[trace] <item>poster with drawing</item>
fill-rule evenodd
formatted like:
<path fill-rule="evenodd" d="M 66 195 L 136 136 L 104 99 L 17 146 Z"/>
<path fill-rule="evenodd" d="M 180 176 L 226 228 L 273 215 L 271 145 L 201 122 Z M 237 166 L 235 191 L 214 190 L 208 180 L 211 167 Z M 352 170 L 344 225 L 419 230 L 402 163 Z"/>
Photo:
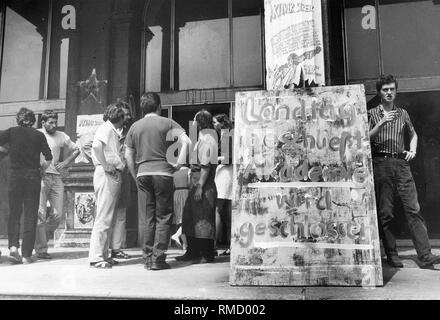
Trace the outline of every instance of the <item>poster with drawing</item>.
<path fill-rule="evenodd" d="M 234 192 L 231 240 L 232 251 L 230 280 L 232 285 L 258 285 L 315 286 L 319 285 L 374 286 L 382 285 L 382 273 L 369 136 L 365 94 L 363 85 L 344 86 L 276 91 L 262 91 L 237 93 L 236 98 L 234 143 Z"/>
<path fill-rule="evenodd" d="M 92 163 L 91 156 L 91 145 L 93 141 L 94 134 L 99 126 L 103 123 L 103 114 L 96 114 L 92 115 L 77 115 L 76 143 L 80 148 L 81 154 L 75 159 L 75 163 Z"/>
<path fill-rule="evenodd" d="M 74 229 L 92 229 L 94 220 L 94 217 L 96 213 L 96 198 L 94 192 L 75 192 L 74 211 Z"/>
<path fill-rule="evenodd" d="M 267 85 L 268 90 L 276 90 L 292 88 L 300 85 L 302 79 L 306 85 L 324 85 L 325 81 L 322 24 L 321 15 L 321 0 L 265 0 L 265 22 Z"/>

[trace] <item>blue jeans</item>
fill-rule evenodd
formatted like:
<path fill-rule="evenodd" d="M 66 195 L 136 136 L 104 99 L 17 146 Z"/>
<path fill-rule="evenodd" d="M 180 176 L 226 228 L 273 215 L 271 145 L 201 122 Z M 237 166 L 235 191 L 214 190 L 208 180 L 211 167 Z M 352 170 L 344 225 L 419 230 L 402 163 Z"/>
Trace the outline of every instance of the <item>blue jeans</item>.
<path fill-rule="evenodd" d="M 379 222 L 379 230 L 385 251 L 388 256 L 397 255 L 396 241 L 391 229 L 391 222 L 394 217 L 394 202 L 395 196 L 399 197 L 402 203 L 404 212 L 409 228 L 413 243 L 418 255 L 419 259 L 423 260 L 431 254 L 431 249 L 424 219 L 420 214 L 420 208 L 417 197 L 417 192 L 409 164 L 404 159 L 373 157 L 375 189 Z"/>
<path fill-rule="evenodd" d="M 38 212 L 41 183 L 41 178 L 39 169 L 14 169 L 10 171 L 8 187 L 9 206 L 8 237 L 8 248 L 14 247 L 20 248 L 19 238 L 20 234 L 20 221 L 22 213 L 24 212 L 24 225 L 22 247 L 22 256 L 27 258 L 31 257 L 34 246 L 35 240 Z"/>
<path fill-rule="evenodd" d="M 167 251 L 171 233 L 171 228 L 173 217 L 173 196 L 174 188 L 173 177 L 169 176 L 154 175 L 152 176 L 141 176 L 137 178 L 140 190 L 144 192 L 146 197 L 146 224 L 143 249 L 147 257 L 151 257 L 153 262 L 164 262 L 166 258 L 165 252 Z"/>
<path fill-rule="evenodd" d="M 39 203 L 38 220 L 36 234 L 35 250 L 38 254 L 47 253 L 48 247 L 48 242 L 46 234 L 48 232 L 53 232 L 58 227 L 63 215 L 63 207 L 64 185 L 60 175 L 46 173 L 43 177 L 41 183 L 40 201 Z M 47 202 L 48 200 L 54 211 L 48 213 L 47 210 Z"/>

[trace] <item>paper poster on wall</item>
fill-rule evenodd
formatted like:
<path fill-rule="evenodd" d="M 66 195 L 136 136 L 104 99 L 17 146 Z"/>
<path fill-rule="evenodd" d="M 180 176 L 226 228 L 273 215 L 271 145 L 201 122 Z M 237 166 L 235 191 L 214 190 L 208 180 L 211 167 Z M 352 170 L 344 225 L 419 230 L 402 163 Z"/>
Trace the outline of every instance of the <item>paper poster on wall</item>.
<path fill-rule="evenodd" d="M 95 194 L 92 192 L 79 192 L 75 194 L 74 209 L 74 229 L 92 229 L 96 208 L 95 204 L 96 200 Z"/>
<path fill-rule="evenodd" d="M 234 158 L 234 195 L 232 215 L 231 248 L 231 285 L 327 285 L 370 286 L 382 285 L 382 274 L 370 146 L 364 86 L 359 85 L 334 87 L 316 87 L 308 90 L 243 92 L 236 95 Z"/>
<path fill-rule="evenodd" d="M 321 10 L 321 0 L 265 0 L 264 6 L 265 10 L 265 30 L 267 82 L 267 90 L 274 90 L 285 89 L 299 85 L 302 79 L 306 85 L 325 85 L 323 42 Z"/>
<path fill-rule="evenodd" d="M 98 127 L 104 122 L 102 114 L 96 114 L 92 115 L 77 115 L 77 123 L 76 134 L 77 138 L 76 142 L 79 147 L 81 152 L 79 156 L 75 159 L 75 163 L 92 163 L 91 158 L 91 143 L 92 145 L 94 135 Z"/>

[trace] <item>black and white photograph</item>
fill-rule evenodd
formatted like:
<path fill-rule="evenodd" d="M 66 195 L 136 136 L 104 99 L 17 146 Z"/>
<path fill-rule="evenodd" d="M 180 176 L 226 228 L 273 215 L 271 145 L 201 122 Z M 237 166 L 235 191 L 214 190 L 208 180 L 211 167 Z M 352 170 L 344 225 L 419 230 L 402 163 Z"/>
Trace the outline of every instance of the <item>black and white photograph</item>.
<path fill-rule="evenodd" d="M 274 302 L 333 300 L 440 300 L 440 30 L 440 0 L 0 0 L 0 300 L 127 300 L 168 301 L 164 318 L 227 318 L 231 316 L 274 318 Z"/>

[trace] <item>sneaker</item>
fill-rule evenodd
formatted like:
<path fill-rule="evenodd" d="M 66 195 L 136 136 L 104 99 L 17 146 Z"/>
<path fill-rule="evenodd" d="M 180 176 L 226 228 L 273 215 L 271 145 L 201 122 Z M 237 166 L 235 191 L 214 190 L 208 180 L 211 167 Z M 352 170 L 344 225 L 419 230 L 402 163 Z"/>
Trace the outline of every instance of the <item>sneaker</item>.
<path fill-rule="evenodd" d="M 31 257 L 22 257 L 22 263 L 25 264 L 31 264 L 33 261 Z"/>
<path fill-rule="evenodd" d="M 387 262 L 391 267 L 398 268 L 403 268 L 404 266 L 400 258 L 397 255 L 387 256 Z"/>
<path fill-rule="evenodd" d="M 10 249 L 10 253 L 8 259 L 9 257 L 10 262 L 14 264 L 21 264 L 22 262 L 22 258 L 18 252 L 17 248 L 15 247 L 11 247 Z"/>
<path fill-rule="evenodd" d="M 130 256 L 121 250 L 112 250 L 111 253 L 111 258 L 118 259 L 129 259 L 130 257 Z"/>
<path fill-rule="evenodd" d="M 430 267 L 435 264 L 440 264 L 440 256 L 432 255 L 432 253 L 429 257 L 422 260 L 420 260 L 420 266 L 421 268 Z"/>
<path fill-rule="evenodd" d="M 42 253 L 37 253 L 37 258 L 40 259 L 47 260 L 52 259 L 52 256 L 46 252 Z"/>

